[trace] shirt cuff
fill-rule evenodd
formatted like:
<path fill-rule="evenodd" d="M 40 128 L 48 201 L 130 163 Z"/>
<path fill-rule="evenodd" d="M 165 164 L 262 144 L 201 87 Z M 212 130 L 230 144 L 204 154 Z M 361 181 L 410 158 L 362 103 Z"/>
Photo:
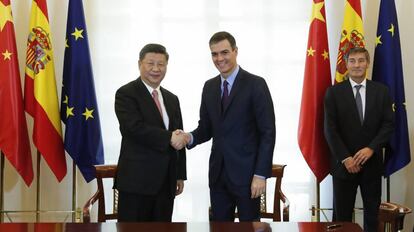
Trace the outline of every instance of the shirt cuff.
<path fill-rule="evenodd" d="M 266 177 L 260 175 L 254 174 L 254 176 L 260 178 L 264 180 L 266 180 Z"/>
<path fill-rule="evenodd" d="M 188 133 L 190 136 L 190 140 L 188 144 L 187 145 L 187 146 L 191 146 L 193 144 L 194 140 L 192 133 Z"/>
<path fill-rule="evenodd" d="M 349 158 L 353 158 L 350 156 L 341 161 L 342 164 L 344 164 L 346 160 L 351 159 Z"/>

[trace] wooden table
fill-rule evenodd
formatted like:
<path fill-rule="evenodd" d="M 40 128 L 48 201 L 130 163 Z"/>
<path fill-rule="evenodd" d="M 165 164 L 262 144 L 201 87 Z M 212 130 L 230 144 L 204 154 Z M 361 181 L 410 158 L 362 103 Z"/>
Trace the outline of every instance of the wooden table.
<path fill-rule="evenodd" d="M 239 223 L 210 223 L 206 222 L 176 223 L 122 223 L 109 222 L 105 223 L 0 223 L 0 232 L 86 232 L 110 232 L 114 231 L 119 232 L 134 232 L 138 231 L 153 232 L 239 232 L 274 232 L 278 231 L 283 232 L 325 232 L 329 231 L 336 232 L 364 232 L 359 225 L 354 223 L 336 223 L 340 226 L 328 230 L 328 226 L 335 224 L 335 223 L 315 222 L 272 222 L 268 223 L 264 222 L 257 222 L 249 223 L 245 222 Z"/>

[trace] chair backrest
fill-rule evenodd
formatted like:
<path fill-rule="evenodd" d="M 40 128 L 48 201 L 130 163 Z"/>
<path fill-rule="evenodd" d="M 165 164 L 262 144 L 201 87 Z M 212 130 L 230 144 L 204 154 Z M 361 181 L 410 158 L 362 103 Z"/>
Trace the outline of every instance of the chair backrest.
<path fill-rule="evenodd" d="M 118 192 L 115 188 L 113 191 L 114 194 L 113 199 L 114 199 L 113 204 L 113 212 L 108 214 L 106 213 L 105 206 L 105 194 L 104 190 L 103 179 L 110 179 L 114 180 L 116 173 L 117 169 L 117 165 L 111 164 L 113 165 L 95 165 L 96 176 L 97 186 L 97 191 L 86 203 L 83 209 L 83 222 L 90 222 L 90 211 L 94 203 L 98 200 L 98 222 L 104 222 L 107 220 L 117 219 L 118 215 L 117 213 L 118 199 Z"/>
<path fill-rule="evenodd" d="M 395 203 L 386 202 L 382 202 L 380 206 L 379 214 L 378 219 L 379 223 L 378 230 L 380 232 L 395 232 L 399 231 L 403 229 L 404 219 L 405 215 L 410 213 L 413 211 L 409 208 Z"/>
<path fill-rule="evenodd" d="M 287 165 L 273 164 L 272 167 L 272 175 L 271 177 L 276 179 L 274 189 L 274 194 L 273 201 L 274 199 L 273 208 L 273 212 L 268 212 L 266 204 L 266 194 L 262 194 L 261 197 L 260 209 L 261 211 L 261 218 L 269 218 L 274 220 L 272 221 L 289 221 L 289 202 L 287 198 L 282 191 L 281 187 L 282 183 L 283 173 L 284 175 L 284 169 Z M 281 214 L 282 211 L 282 216 Z"/>

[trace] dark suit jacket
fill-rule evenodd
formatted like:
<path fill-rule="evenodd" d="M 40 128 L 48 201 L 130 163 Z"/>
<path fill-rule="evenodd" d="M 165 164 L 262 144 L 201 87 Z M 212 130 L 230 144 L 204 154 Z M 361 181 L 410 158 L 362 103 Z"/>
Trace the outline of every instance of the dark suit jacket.
<path fill-rule="evenodd" d="M 230 179 L 234 183 L 238 185 L 250 185 L 254 174 L 269 177 L 271 173 L 273 153 L 275 142 L 275 118 L 273 104 L 269 90 L 264 79 L 249 73 L 240 68 L 230 93 L 228 107 L 222 112 L 221 106 L 221 81 L 220 76 L 216 76 L 205 83 L 202 94 L 202 99 L 200 109 L 200 117 L 198 127 L 192 132 L 194 141 L 189 148 L 205 142 L 212 138 L 213 140 L 209 164 L 209 182 L 210 186 L 216 182 L 224 161 L 225 169 Z"/>
<path fill-rule="evenodd" d="M 367 80 L 366 89 L 366 97 L 365 114 L 363 124 L 361 125 L 351 84 L 349 80 L 336 84 L 328 89 L 325 96 L 325 107 L 324 130 L 326 139 L 331 151 L 331 174 L 336 177 L 347 179 L 355 178 L 358 174 L 350 174 L 341 161 L 365 147 L 368 147 L 374 150 L 374 155 L 365 163 L 361 173 L 366 178 L 377 177 L 383 173 L 383 164 L 382 149 L 388 141 L 393 131 L 394 125 L 394 114 L 392 110 L 392 103 L 386 86 L 380 83 Z"/>
<path fill-rule="evenodd" d="M 115 187 L 119 190 L 127 192 L 148 195 L 155 195 L 160 189 L 166 178 L 168 176 L 172 194 L 175 194 L 176 180 L 179 179 L 186 180 L 186 163 L 185 148 L 177 152 L 170 144 L 170 140 L 172 133 L 175 129 L 182 129 L 183 125 L 178 97 L 173 94 L 164 88 L 160 88 L 163 98 L 165 107 L 169 117 L 169 126 L 168 130 L 166 129 L 159 111 L 148 90 L 140 78 L 123 86 L 116 92 L 115 107 L 115 111 L 120 125 L 120 129 L 122 136 L 122 141 Z M 170 169 L 170 173 L 166 172 Z"/>

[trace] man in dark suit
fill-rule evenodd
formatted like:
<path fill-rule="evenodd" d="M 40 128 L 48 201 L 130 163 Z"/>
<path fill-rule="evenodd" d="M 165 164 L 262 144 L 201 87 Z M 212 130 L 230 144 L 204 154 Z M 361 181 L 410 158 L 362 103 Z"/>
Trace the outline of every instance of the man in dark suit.
<path fill-rule="evenodd" d="M 260 195 L 266 191 L 266 180 L 271 174 L 273 153 L 275 142 L 275 118 L 273 104 L 269 90 L 264 79 L 248 72 L 239 67 L 236 60 L 238 51 L 234 37 L 227 32 L 217 32 L 211 38 L 209 43 L 213 62 L 221 74 L 207 81 L 203 88 L 198 127 L 190 133 L 192 138 L 187 148 L 192 148 L 213 138 L 209 166 L 209 181 L 212 216 L 213 221 L 233 221 L 236 206 L 241 221 L 260 221 Z"/>
<path fill-rule="evenodd" d="M 182 149 L 186 142 L 183 136 L 172 131 L 183 128 L 181 112 L 178 97 L 159 85 L 167 72 L 168 54 L 164 46 L 157 44 L 148 44 L 142 48 L 139 57 L 139 63 L 140 77 L 118 89 L 115 101 L 115 110 L 120 126 L 120 131 L 122 135 L 122 141 L 115 186 L 119 191 L 118 221 L 122 222 L 139 221 L 171 221 L 174 197 L 182 193 L 186 176 L 186 158 L 185 149 Z"/>
<path fill-rule="evenodd" d="M 383 157 L 382 148 L 387 144 L 394 127 L 394 117 L 391 100 L 386 86 L 366 79 L 366 72 L 370 61 L 368 51 L 364 48 L 351 48 L 345 58 L 349 80 L 344 81 L 329 88 L 326 93 L 325 100 L 325 118 L 324 127 L 326 139 L 331 151 L 331 173 L 333 177 L 334 211 L 334 217 L 336 221 L 351 221 L 358 186 L 360 187 L 364 209 L 364 231 L 377 231 L 378 213 L 381 200 L 381 178 L 383 171 Z"/>

